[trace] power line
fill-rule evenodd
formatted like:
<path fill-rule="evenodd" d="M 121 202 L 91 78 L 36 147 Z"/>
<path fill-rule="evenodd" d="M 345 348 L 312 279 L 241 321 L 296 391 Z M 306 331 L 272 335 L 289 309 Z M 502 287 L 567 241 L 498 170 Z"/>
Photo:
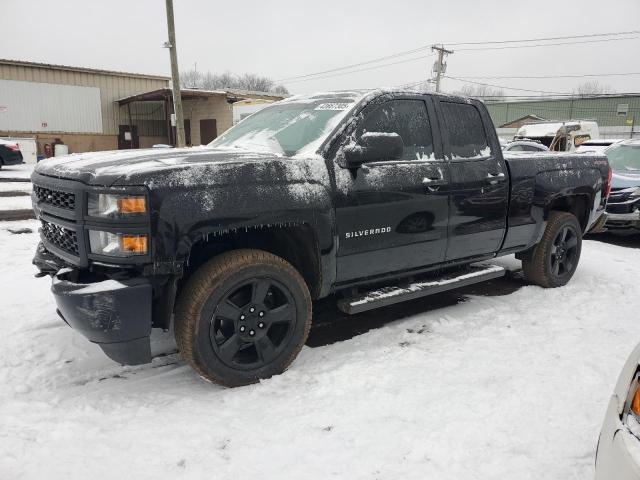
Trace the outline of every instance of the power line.
<path fill-rule="evenodd" d="M 360 62 L 317 72 L 281 78 L 275 81 L 277 83 L 294 83 L 291 81 L 306 78 L 315 77 L 372 64 L 426 50 L 432 47 L 430 43 L 413 49 L 398 52 L 366 61 Z M 490 45 L 499 44 L 522 43 L 536 41 L 541 41 L 558 40 L 614 36 L 640 34 L 640 30 L 629 31 L 591 34 L 556 37 L 546 37 L 526 39 L 499 40 L 478 42 L 447 42 L 446 45 L 456 46 L 461 45 Z M 539 46 L 547 46 L 570 44 L 575 42 L 566 42 L 566 43 L 523 46 L 499 47 L 486 47 L 485 49 L 520 48 Z M 637 38 L 636 36 L 631 38 L 600 40 L 597 41 L 620 40 L 627 40 Z M 463 48 L 462 51 L 483 50 L 483 49 Z M 577 43 L 590 43 L 588 42 L 576 42 Z"/>
<path fill-rule="evenodd" d="M 549 75 L 537 75 L 515 76 L 505 75 L 507 76 L 479 76 L 459 75 L 455 76 L 459 79 L 480 79 L 478 80 L 487 79 L 545 79 L 568 78 L 602 77 L 609 76 L 625 76 L 640 75 L 640 72 L 629 72 L 627 73 L 610 73 L 588 74 L 571 74 Z"/>
<path fill-rule="evenodd" d="M 499 85 L 486 83 L 467 80 L 452 76 L 447 75 L 446 78 L 447 78 L 467 83 L 504 89 L 522 91 L 536 93 L 541 93 L 557 95 L 573 95 L 567 92 L 559 92 L 539 90 L 528 89 L 512 87 L 508 87 L 503 85 Z"/>
<path fill-rule="evenodd" d="M 515 40 L 490 41 L 472 42 L 447 43 L 447 45 L 453 46 L 468 45 L 502 44 L 513 43 L 520 43 L 538 41 L 548 41 L 572 39 L 598 37 L 603 37 L 625 35 L 636 34 L 640 33 L 640 30 L 633 30 L 631 31 L 604 33 L 590 34 L 567 36 L 554 37 L 538 38 Z"/>
<path fill-rule="evenodd" d="M 347 71 L 348 72 L 338 72 L 330 74 L 324 76 L 309 78 L 302 78 L 294 80 L 287 82 L 283 82 L 288 84 L 305 82 L 309 81 L 318 80 L 355 73 L 386 67 L 409 62 L 420 60 L 431 57 L 435 54 L 429 54 L 416 57 L 402 60 L 385 64 L 372 66 L 360 69 Z M 274 83 L 282 83 L 282 81 L 277 81 Z"/>
<path fill-rule="evenodd" d="M 603 39 L 595 40 L 589 40 L 570 42 L 545 43 L 541 44 L 525 45 L 500 46 L 496 47 L 465 48 L 456 49 L 457 52 L 464 51 L 479 51 L 500 50 L 524 48 L 532 48 L 567 45 L 594 43 L 603 43 L 617 41 L 633 40 L 639 38 L 638 36 L 630 36 L 632 37 Z"/>
<path fill-rule="evenodd" d="M 275 83 L 280 83 L 284 82 L 293 83 L 287 81 L 305 78 L 339 71 L 353 68 L 383 61 L 415 53 L 426 50 L 431 47 L 429 46 L 420 47 L 410 50 L 408 50 L 366 61 L 322 71 L 307 74 L 288 77 L 282 78 L 284 79 L 275 80 Z M 424 58 L 423 56 L 418 58 Z"/>

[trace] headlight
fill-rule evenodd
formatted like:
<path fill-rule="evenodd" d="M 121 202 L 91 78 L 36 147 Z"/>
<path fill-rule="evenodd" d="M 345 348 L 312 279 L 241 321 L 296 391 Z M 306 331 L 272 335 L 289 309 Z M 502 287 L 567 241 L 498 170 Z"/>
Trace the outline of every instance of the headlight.
<path fill-rule="evenodd" d="M 112 233 L 104 231 L 90 230 L 89 232 L 90 248 L 92 253 L 109 256 L 120 257 L 127 257 L 139 255 L 146 255 L 148 252 L 148 237 L 144 234 L 132 234 Z"/>
<path fill-rule="evenodd" d="M 630 195 L 632 197 L 639 197 L 640 195 L 640 188 L 636 188 Z"/>
<path fill-rule="evenodd" d="M 142 195 L 95 194 L 91 192 L 88 197 L 88 216 L 99 217 L 120 218 L 143 214 L 147 212 L 146 198 Z"/>

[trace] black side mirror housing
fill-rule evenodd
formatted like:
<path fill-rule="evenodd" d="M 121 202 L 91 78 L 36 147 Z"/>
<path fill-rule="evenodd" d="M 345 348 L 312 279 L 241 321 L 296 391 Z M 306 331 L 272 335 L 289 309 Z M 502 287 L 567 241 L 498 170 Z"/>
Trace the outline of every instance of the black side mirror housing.
<path fill-rule="evenodd" d="M 396 133 L 374 132 L 368 132 L 363 134 L 356 145 L 350 145 L 344 148 L 344 156 L 345 168 L 356 168 L 365 163 L 371 161 L 393 160 L 401 158 L 404 150 L 404 146 L 402 138 Z"/>

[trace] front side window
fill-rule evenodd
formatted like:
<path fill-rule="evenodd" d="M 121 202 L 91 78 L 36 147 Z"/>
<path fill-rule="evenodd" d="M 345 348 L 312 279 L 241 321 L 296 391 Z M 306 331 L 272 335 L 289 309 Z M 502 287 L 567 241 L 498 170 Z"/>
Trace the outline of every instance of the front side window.
<path fill-rule="evenodd" d="M 402 160 L 412 160 L 433 159 L 433 140 L 425 103 L 421 100 L 392 100 L 376 107 L 367 113 L 358 128 L 356 134 L 357 140 L 366 132 L 395 133 L 402 138 L 404 145 Z"/>
<path fill-rule="evenodd" d="M 480 114 L 476 107 L 470 104 L 447 102 L 441 102 L 444 119 L 448 133 L 452 160 L 480 157 L 485 157 L 490 155 L 490 149 L 488 146 L 487 138 Z"/>

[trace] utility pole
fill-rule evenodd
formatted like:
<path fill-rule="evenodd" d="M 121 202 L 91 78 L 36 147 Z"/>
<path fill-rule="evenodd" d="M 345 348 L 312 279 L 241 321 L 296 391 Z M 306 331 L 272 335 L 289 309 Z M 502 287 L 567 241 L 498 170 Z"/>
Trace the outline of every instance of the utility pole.
<path fill-rule="evenodd" d="M 173 103 L 176 122 L 176 147 L 185 147 L 185 137 L 183 113 L 180 85 L 179 72 L 177 56 L 177 51 L 174 22 L 173 0 L 166 0 L 166 8 L 168 32 L 168 47 L 170 51 L 171 70 Z"/>
<path fill-rule="evenodd" d="M 440 92 L 440 87 L 441 79 L 442 75 L 446 72 L 446 64 L 444 63 L 444 59 L 445 55 L 452 54 L 454 53 L 454 51 L 445 49 L 442 45 L 438 46 L 436 45 L 432 45 L 432 51 L 438 51 L 438 58 L 434 64 L 433 69 L 434 74 L 435 72 L 435 78 L 436 92 Z"/>

